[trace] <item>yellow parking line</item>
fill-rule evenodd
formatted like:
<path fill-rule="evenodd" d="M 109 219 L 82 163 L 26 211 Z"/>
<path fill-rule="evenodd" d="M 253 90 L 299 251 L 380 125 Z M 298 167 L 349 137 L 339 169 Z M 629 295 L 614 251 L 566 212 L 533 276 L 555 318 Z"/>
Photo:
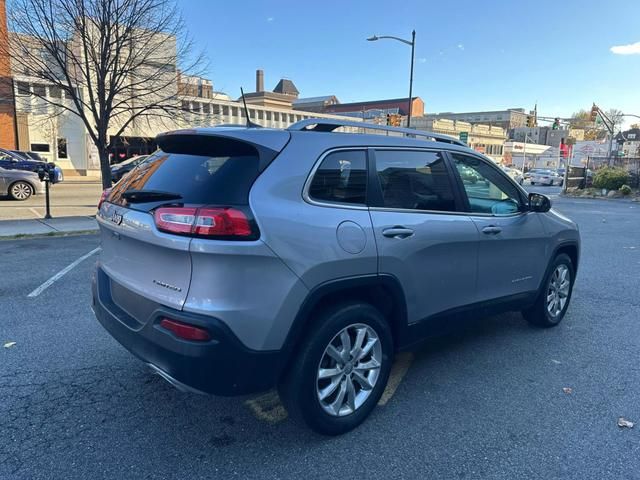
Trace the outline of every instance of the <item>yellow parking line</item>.
<path fill-rule="evenodd" d="M 407 372 L 413 361 L 413 353 L 409 352 L 404 352 L 397 355 L 393 366 L 392 367 L 387 385 L 378 403 L 379 406 L 385 406 L 394 394 Z"/>
<path fill-rule="evenodd" d="M 276 424 L 285 420 L 288 416 L 286 411 L 280 400 L 278 393 L 273 390 L 244 402 L 256 418 L 271 424 Z M 402 381 L 413 361 L 413 354 L 409 352 L 397 354 L 389 378 L 387 385 L 377 405 L 385 406 L 393 396 Z"/>
<path fill-rule="evenodd" d="M 280 401 L 278 393 L 275 391 L 271 391 L 247 401 L 244 403 L 249 407 L 256 418 L 267 422 L 273 424 L 279 423 L 287 418 L 287 413 Z"/>

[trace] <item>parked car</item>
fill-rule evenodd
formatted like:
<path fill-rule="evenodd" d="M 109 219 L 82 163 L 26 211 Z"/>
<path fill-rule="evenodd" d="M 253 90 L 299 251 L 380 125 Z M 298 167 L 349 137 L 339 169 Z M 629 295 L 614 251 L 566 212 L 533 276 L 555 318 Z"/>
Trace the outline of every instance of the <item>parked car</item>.
<path fill-rule="evenodd" d="M 520 185 L 522 185 L 524 181 L 524 177 L 521 171 L 515 168 L 511 167 L 502 166 L 503 171 L 509 175 L 514 181 Z"/>
<path fill-rule="evenodd" d="M 43 186 L 39 178 L 38 174 L 29 171 L 19 170 L 11 170 L 0 167 L 0 195 L 4 196 L 7 195 L 13 199 L 21 201 L 26 200 L 33 195 L 42 193 Z"/>
<path fill-rule="evenodd" d="M 53 163 L 40 160 L 34 160 L 23 152 L 12 151 L 0 148 L 0 167 L 11 170 L 23 170 L 32 172 L 36 172 L 41 169 L 51 172 L 52 183 L 58 183 L 63 181 L 63 177 L 62 170 Z"/>
<path fill-rule="evenodd" d="M 45 162 L 46 161 L 40 154 L 36 152 L 29 151 L 9 150 L 13 153 L 28 159 Z"/>
<path fill-rule="evenodd" d="M 523 174 L 524 181 L 525 180 L 530 180 L 531 176 L 532 176 L 536 173 L 544 170 L 546 169 L 540 168 L 533 168 L 528 170 Z"/>
<path fill-rule="evenodd" d="M 580 237 L 575 223 L 551 209 L 550 199 L 540 193 L 527 193 L 490 159 L 446 135 L 373 125 L 366 128 L 407 135 L 331 133 L 341 127 L 361 127 L 357 122 L 313 118 L 299 122 L 285 130 L 252 128 L 203 128 L 165 133 L 156 138 L 160 150 L 138 168 L 139 175 L 128 175 L 103 194 L 97 213 L 102 248 L 92 281 L 93 309 L 100 323 L 118 341 L 170 383 L 184 390 L 223 395 L 245 394 L 277 387 L 292 418 L 304 420 L 311 428 L 324 434 L 338 435 L 357 426 L 372 412 L 386 387 L 395 352 L 451 327 L 467 311 L 474 319 L 491 311 L 519 310 L 530 323 L 544 327 L 557 326 L 567 311 L 579 261 Z M 475 172 L 477 183 L 462 181 L 468 170 Z"/>
<path fill-rule="evenodd" d="M 560 176 L 555 170 L 546 169 L 534 172 L 530 178 L 531 185 L 537 185 L 535 184 L 552 186 L 557 185 L 562 186 L 564 182 L 564 177 Z"/>
<path fill-rule="evenodd" d="M 132 170 L 150 156 L 146 155 L 139 155 L 126 160 L 120 163 L 111 166 L 111 172 L 112 182 L 115 183 L 119 181 L 124 175 Z"/>

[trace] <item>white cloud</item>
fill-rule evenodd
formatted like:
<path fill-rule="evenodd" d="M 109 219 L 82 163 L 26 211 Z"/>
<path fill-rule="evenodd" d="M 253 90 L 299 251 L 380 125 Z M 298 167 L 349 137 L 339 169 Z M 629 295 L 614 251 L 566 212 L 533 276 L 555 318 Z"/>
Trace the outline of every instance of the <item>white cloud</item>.
<path fill-rule="evenodd" d="M 458 44 L 457 47 L 459 50 L 464 50 L 464 48 L 465 48 L 463 44 Z"/>
<path fill-rule="evenodd" d="M 276 19 L 273 17 L 269 17 L 265 20 L 268 22 L 272 22 Z"/>
<path fill-rule="evenodd" d="M 418 61 L 420 63 L 426 63 L 427 59 L 423 57 L 421 58 L 419 58 Z"/>
<path fill-rule="evenodd" d="M 612 53 L 622 55 L 627 55 L 640 54 L 640 42 L 624 45 L 612 46 L 610 49 Z"/>

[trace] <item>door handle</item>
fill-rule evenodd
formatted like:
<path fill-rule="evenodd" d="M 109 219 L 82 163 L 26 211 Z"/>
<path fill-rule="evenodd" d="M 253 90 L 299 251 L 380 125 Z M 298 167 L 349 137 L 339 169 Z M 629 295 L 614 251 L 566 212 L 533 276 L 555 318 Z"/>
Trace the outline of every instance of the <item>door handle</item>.
<path fill-rule="evenodd" d="M 493 234 L 493 235 L 501 233 L 502 229 L 501 227 L 491 225 L 493 226 L 488 226 L 483 228 L 482 231 L 483 233 L 488 234 Z"/>
<path fill-rule="evenodd" d="M 402 239 L 407 238 L 413 235 L 414 231 L 411 229 L 399 226 L 394 227 L 385 229 L 382 232 L 383 236 L 391 238 L 397 238 Z"/>

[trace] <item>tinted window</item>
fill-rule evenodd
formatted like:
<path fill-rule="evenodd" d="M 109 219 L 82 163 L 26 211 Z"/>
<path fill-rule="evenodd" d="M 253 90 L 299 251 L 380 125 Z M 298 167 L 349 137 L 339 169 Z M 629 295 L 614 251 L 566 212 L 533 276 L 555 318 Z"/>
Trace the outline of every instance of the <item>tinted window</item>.
<path fill-rule="evenodd" d="M 444 211 L 454 211 L 456 207 L 450 181 L 441 152 L 404 151 L 398 150 L 378 150 L 376 154 L 376 167 L 382 190 L 384 207 L 393 208 Z"/>
<path fill-rule="evenodd" d="M 468 199 L 471 212 L 499 215 L 512 214 L 519 211 L 521 200 L 517 188 L 501 174 L 498 168 L 476 158 L 458 154 L 452 155 L 454 163 L 460 175 Z"/>
<path fill-rule="evenodd" d="M 210 156 L 180 153 L 168 153 L 157 151 L 122 180 L 114 186 L 109 198 L 110 202 L 124 205 L 126 201 L 122 198 L 122 193 L 130 189 L 141 190 L 159 190 L 178 194 L 182 196 L 181 202 L 185 204 L 224 205 L 248 205 L 249 190 L 259 174 L 259 159 L 257 151 L 254 156 L 246 153 Z M 129 206 L 138 209 L 147 210 L 154 207 L 155 203 L 137 203 Z"/>
<path fill-rule="evenodd" d="M 313 199 L 321 201 L 354 204 L 365 204 L 366 198 L 366 155 L 364 151 L 349 150 L 330 153 L 325 157 L 315 174 L 309 189 L 309 196 Z"/>

